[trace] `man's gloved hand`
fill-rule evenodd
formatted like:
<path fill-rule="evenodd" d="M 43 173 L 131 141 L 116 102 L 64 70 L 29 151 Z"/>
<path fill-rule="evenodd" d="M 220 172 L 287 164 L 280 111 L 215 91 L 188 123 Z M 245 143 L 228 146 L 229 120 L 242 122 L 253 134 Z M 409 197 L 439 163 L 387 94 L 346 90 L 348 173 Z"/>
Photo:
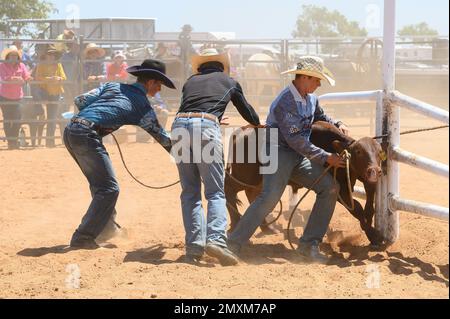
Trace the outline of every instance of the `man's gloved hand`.
<path fill-rule="evenodd" d="M 346 167 L 346 163 L 345 159 L 336 154 L 332 154 L 328 157 L 326 162 L 331 166 L 339 168 L 343 168 Z"/>

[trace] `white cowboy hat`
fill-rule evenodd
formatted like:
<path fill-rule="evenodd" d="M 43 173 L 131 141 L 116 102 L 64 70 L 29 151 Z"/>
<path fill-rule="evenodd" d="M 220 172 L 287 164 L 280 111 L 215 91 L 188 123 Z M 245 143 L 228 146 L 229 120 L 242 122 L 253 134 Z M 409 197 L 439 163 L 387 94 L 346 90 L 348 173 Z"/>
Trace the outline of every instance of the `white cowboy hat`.
<path fill-rule="evenodd" d="M 117 57 L 123 57 L 121 58 L 126 59 L 126 56 L 123 51 L 119 50 L 117 51 L 115 51 L 113 55 L 113 59 L 115 59 Z"/>
<path fill-rule="evenodd" d="M 225 73 L 229 74 L 230 73 L 229 58 L 227 53 L 225 53 L 219 54 L 216 48 L 208 48 L 203 50 L 202 50 L 200 54 L 192 56 L 191 62 L 192 66 L 193 73 L 196 74 L 198 73 L 198 68 L 203 64 L 209 62 L 217 62 L 221 63 L 224 67 L 224 69 Z"/>
<path fill-rule="evenodd" d="M 22 54 L 21 52 L 16 46 L 12 45 L 11 46 L 5 49 L 1 52 L 1 60 L 6 60 L 7 56 L 11 53 L 17 53 L 19 56 L 20 61 L 22 58 Z"/>
<path fill-rule="evenodd" d="M 105 54 L 106 53 L 104 49 L 98 46 L 97 44 L 93 43 L 89 43 L 86 47 L 83 53 L 85 57 L 90 51 L 95 50 L 99 53 L 100 57 L 103 57 Z"/>
<path fill-rule="evenodd" d="M 304 56 L 299 58 L 296 68 L 280 73 L 283 74 L 301 74 L 315 77 L 321 79 L 326 80 L 331 86 L 335 86 L 335 81 L 334 76 L 329 69 L 326 68 L 322 59 L 318 57 L 312 56 Z"/>

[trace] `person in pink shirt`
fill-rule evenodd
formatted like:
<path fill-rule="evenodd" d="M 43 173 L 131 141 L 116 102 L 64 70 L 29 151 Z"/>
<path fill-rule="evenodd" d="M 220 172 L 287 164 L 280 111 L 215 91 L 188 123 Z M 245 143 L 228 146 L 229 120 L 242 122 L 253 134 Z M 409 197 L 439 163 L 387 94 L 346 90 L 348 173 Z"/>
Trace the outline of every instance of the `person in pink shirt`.
<path fill-rule="evenodd" d="M 1 60 L 5 62 L 0 63 L 0 107 L 2 111 L 4 124 L 3 125 L 6 138 L 8 142 L 8 149 L 19 149 L 18 137 L 21 124 L 18 122 L 11 123 L 7 121 L 17 121 L 21 120 L 20 103 L 24 96 L 23 87 L 26 81 L 30 80 L 30 74 L 26 66 L 21 61 L 21 53 L 14 45 L 2 51 Z"/>
<path fill-rule="evenodd" d="M 118 81 L 116 82 L 126 81 L 128 78 L 128 74 L 125 70 L 129 67 L 125 61 L 126 57 L 122 51 L 116 51 L 113 56 L 113 63 L 108 64 L 107 67 L 107 80 L 110 81 Z"/>

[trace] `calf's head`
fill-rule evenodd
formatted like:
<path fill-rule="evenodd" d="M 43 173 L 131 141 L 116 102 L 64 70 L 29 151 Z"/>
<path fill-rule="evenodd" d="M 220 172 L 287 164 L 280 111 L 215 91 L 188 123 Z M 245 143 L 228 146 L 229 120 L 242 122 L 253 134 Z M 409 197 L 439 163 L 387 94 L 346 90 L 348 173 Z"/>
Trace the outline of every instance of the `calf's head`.
<path fill-rule="evenodd" d="M 375 140 L 369 137 L 365 137 L 355 141 L 349 145 L 346 145 L 342 142 L 337 140 L 332 143 L 334 148 L 339 154 L 345 149 L 347 149 L 351 155 L 350 162 L 350 169 L 356 177 L 358 179 L 365 183 L 376 184 L 381 176 L 381 163 L 384 158 L 384 153 L 380 144 Z"/>

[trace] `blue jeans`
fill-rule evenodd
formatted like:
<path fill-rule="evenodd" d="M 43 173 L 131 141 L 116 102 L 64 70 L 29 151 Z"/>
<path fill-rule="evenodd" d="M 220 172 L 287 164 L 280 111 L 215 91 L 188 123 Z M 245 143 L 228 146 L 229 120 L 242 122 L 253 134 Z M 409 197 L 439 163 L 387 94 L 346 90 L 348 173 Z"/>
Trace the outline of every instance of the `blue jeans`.
<path fill-rule="evenodd" d="M 226 247 L 226 236 L 227 220 L 226 201 L 224 193 L 224 171 L 223 148 L 219 124 L 207 119 L 195 118 L 177 118 L 172 125 L 172 154 L 176 159 L 182 188 L 181 199 L 182 212 L 185 231 L 186 253 L 193 255 L 201 255 L 207 243 Z M 201 186 L 202 180 L 204 185 L 204 195 L 208 202 L 206 223 L 202 205 Z"/>
<path fill-rule="evenodd" d="M 75 234 L 79 234 L 92 237 L 93 239 L 97 238 L 107 225 L 112 226 L 116 214 L 115 207 L 119 193 L 119 188 L 109 155 L 106 150 L 99 135 L 93 130 L 83 125 L 76 123 L 69 123 L 64 132 L 64 138 L 65 146 L 80 168 L 87 179 L 89 183 L 92 199 L 91 203 L 78 228 Z"/>
<path fill-rule="evenodd" d="M 234 232 L 230 235 L 228 243 L 238 249 L 247 242 L 264 220 L 264 219 L 276 206 L 290 180 L 309 188 L 314 182 L 323 172 L 325 168 L 318 164 L 300 156 L 293 150 L 282 147 L 278 147 L 278 160 L 280 164 L 276 173 L 263 175 L 263 187 L 262 191 L 252 204 L 248 208 L 239 222 Z M 312 243 L 320 243 L 325 235 L 335 207 L 339 190 L 339 185 L 335 184 L 331 174 L 326 174 L 319 183 L 314 186 L 313 190 L 316 194 L 316 200 L 306 227 L 302 236 L 299 242 Z"/>

